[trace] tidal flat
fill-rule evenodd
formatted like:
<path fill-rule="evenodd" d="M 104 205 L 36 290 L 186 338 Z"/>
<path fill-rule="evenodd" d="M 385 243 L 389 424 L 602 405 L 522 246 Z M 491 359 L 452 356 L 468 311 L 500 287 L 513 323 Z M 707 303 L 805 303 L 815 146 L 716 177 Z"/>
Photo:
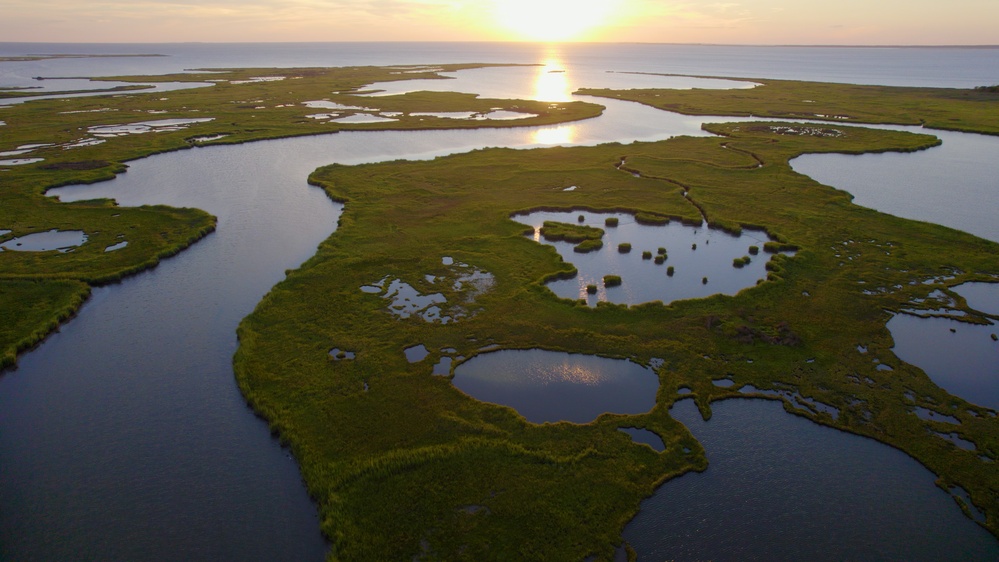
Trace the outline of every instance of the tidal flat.
<path fill-rule="evenodd" d="M 808 128 L 820 134 L 794 134 L 783 123 L 708 125 L 718 137 L 529 152 L 493 149 L 426 162 L 329 167 L 311 177 L 346 208 L 338 232 L 321 245 L 318 254 L 282 281 L 242 325 L 235 366 L 242 392 L 296 455 L 337 558 L 488 557 L 490 552 L 519 552 L 528 557 L 610 558 L 640 500 L 665 479 L 707 466 L 701 447 L 667 410 L 685 388 L 702 414 L 709 415 L 712 401 L 737 396 L 740 386 L 785 391 L 837 408 L 837 418 L 820 409 L 795 412 L 823 424 L 879 439 L 910 454 L 940 476 L 943 487 L 960 486 L 986 515 L 983 524 L 995 533 L 995 420 L 986 410 L 940 391 L 921 371 L 892 359 L 884 314 L 951 283 L 996 280 L 996 245 L 949 229 L 897 219 L 854 206 L 846 195 L 791 172 L 787 160 L 805 152 L 911 151 L 934 145 L 930 136 L 827 125 Z M 632 306 L 600 304 L 593 308 L 554 295 L 543 283 L 573 270 L 551 249 L 528 240 L 510 216 L 538 208 L 655 214 L 708 223 L 729 232 L 758 229 L 799 254 L 775 259 L 761 285 L 735 295 Z M 602 416 L 589 424 L 532 424 L 510 411 L 464 397 L 447 378 L 431 375 L 432 364 L 445 353 L 471 358 L 496 347 L 600 354 L 654 366 L 661 387 L 650 413 Z M 494 281 L 455 323 L 394 316 L 379 296 L 357 290 L 389 275 L 418 289 L 449 273 L 441 253 L 493 275 Z M 5 295 L 27 295 L 44 284 L 67 295 L 86 294 L 88 284 L 105 282 L 84 272 L 121 232 L 112 232 L 75 268 L 58 269 L 59 261 L 6 264 Z M 145 135 L 129 136 L 129 144 L 76 146 L 60 155 L 89 150 L 82 159 L 51 159 L 54 169 L 31 168 L 35 195 L 54 182 L 96 181 L 124 168 L 113 150 L 126 150 Z M 194 123 L 188 131 L 165 131 L 132 152 L 189 147 L 185 134 L 230 143 L 291 132 L 274 116 L 270 128 L 217 127 L 219 121 Z M 36 198 L 30 206 L 45 205 L 26 226 L 63 213 L 61 229 L 80 224 L 91 206 L 104 213 L 86 233 L 102 236 L 108 222 L 133 212 L 104 201 L 58 204 Z M 910 414 L 910 409 L 929 406 L 955 412 L 959 438 L 976 442 L 973 456 L 928 432 L 942 422 Z M 468 96 L 409 95 L 410 103 L 437 102 L 430 112 L 491 110 L 525 104 L 492 100 L 471 109 Z M 133 220 L 133 243 L 112 254 L 148 255 L 158 241 Z M 292 81 L 252 80 L 275 72 L 252 70 L 228 79 L 234 88 L 272 88 Z M 663 439 L 663 454 L 633 443 L 621 428 L 649 429 Z M 257 91 L 238 91 L 245 118 L 271 108 Z M 402 351 L 419 341 L 433 360 L 409 363 Z M 553 523 L 544 537 L 524 522 L 542 518 Z M 106 114 L 98 121 L 107 125 L 141 123 L 149 117 L 108 120 Z M 568 106 L 563 115 L 596 114 L 593 106 Z M 453 285 L 440 291 L 450 302 L 465 302 Z M 107 99 L 93 99 L 78 106 L 112 110 Z M 26 232 L 13 212 L 0 226 Z M 79 300 L 53 299 L 50 311 L 64 310 Z M 346 362 L 328 354 L 334 347 L 356 354 Z M 332 124 L 306 122 L 309 135 Z M 877 369 L 870 358 L 893 364 L 893 371 Z M 186 97 L 190 105 L 221 87 Z M 869 284 L 900 289 L 868 294 Z M 618 169 L 624 159 L 637 176 Z M 455 120 L 440 117 L 439 126 L 451 127 Z M 37 279 L 36 288 L 14 277 Z M 723 373 L 732 385 L 714 384 Z"/>

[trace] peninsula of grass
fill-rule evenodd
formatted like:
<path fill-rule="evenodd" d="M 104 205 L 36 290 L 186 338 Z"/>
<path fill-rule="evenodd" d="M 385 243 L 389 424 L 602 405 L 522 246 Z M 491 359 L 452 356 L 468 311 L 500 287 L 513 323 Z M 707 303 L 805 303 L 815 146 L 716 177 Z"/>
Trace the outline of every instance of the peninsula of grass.
<path fill-rule="evenodd" d="M 913 125 L 936 129 L 999 135 L 999 92 L 996 87 L 981 87 L 970 89 L 876 86 L 767 79 L 737 78 L 760 85 L 743 89 L 638 89 L 620 90 L 584 88 L 575 93 L 638 102 L 657 108 L 688 115 L 722 115 L 764 118 L 786 118 L 831 121 L 837 123 L 861 123 Z"/>
<path fill-rule="evenodd" d="M 668 415 L 679 388 L 687 388 L 706 418 L 714 401 L 739 396 L 738 388 L 748 384 L 763 390 L 788 390 L 838 409 L 838 416 L 785 402 L 786 410 L 832 427 L 879 440 L 908 453 L 936 474 L 942 487 L 961 486 L 987 515 L 984 527 L 999 532 L 999 422 L 987 410 L 941 391 L 923 372 L 895 358 L 886 323 L 893 313 L 936 291 L 968 281 L 999 281 L 999 245 L 944 227 L 898 218 L 853 205 L 849 195 L 793 172 L 787 161 L 803 153 L 913 151 L 936 145 L 933 136 L 845 127 L 838 137 L 781 134 L 768 125 L 723 124 L 706 127 L 723 137 L 681 137 L 655 143 L 530 150 L 493 149 L 432 160 L 321 168 L 310 179 L 347 206 L 338 229 L 301 268 L 288 274 L 241 324 L 234 368 L 244 396 L 296 455 L 333 549 L 330 558 L 342 560 L 400 560 L 430 552 L 442 559 L 612 559 L 623 527 L 657 485 L 684 472 L 704 469 L 708 460 L 691 434 Z M 630 307 L 605 303 L 593 308 L 554 295 L 542 282 L 573 272 L 550 245 L 535 243 L 510 216 L 536 209 L 578 210 L 579 197 L 550 189 L 554 174 L 562 181 L 603 187 L 585 194 L 587 209 L 709 220 L 760 228 L 798 253 L 772 257 L 767 281 L 736 295 Z M 654 409 L 642 415 L 602 415 L 589 424 L 531 424 L 509 407 L 475 401 L 430 371 L 432 362 L 408 364 L 402 350 L 416 342 L 471 358 L 485 349 L 546 349 L 632 359 L 640 363 L 666 358 L 656 369 L 661 386 Z M 495 275 L 493 286 L 463 305 L 476 312 L 447 325 L 393 316 L 381 298 L 355 289 L 387 275 L 415 285 L 439 271 L 441 254 Z M 945 428 L 976 444 L 977 451 L 965 451 L 930 432 L 942 422 L 922 420 L 911 412 L 915 406 L 945 410 L 961 422 Z M 669 173 L 657 180 L 620 173 L 614 166 L 625 151 L 629 164 L 668 163 Z M 667 446 L 662 454 L 632 442 L 619 427 L 641 427 L 657 433 Z M 760 156 L 763 167 L 729 167 L 733 148 Z M 329 361 L 330 341 L 359 352 L 354 362 Z M 830 248 L 855 240 L 856 258 L 844 264 Z M 722 373 L 736 383 L 727 389 L 711 384 Z M 872 358 L 897 366 L 892 372 L 877 370 Z M 447 288 L 441 293 L 452 302 L 463 298 Z"/>
<path fill-rule="evenodd" d="M 212 79 L 215 86 L 153 93 L 138 93 L 139 84 L 113 87 L 118 95 L 34 100 L 4 107 L 0 152 L 15 151 L 26 145 L 39 145 L 19 157 L 45 159 L 39 163 L 0 167 L 0 230 L 10 230 L 0 241 L 52 229 L 85 231 L 90 240 L 72 252 L 0 252 L 0 319 L 6 322 L 0 333 L 0 356 L 7 367 L 17 353 L 35 344 L 75 311 L 88 293 L 79 286 L 110 283 L 149 267 L 189 246 L 215 229 L 215 218 L 200 210 L 150 206 L 124 209 L 104 200 L 63 204 L 43 194 L 52 187 L 107 181 L 126 170 L 125 162 L 158 153 L 200 146 L 354 130 L 417 130 L 542 125 L 595 117 L 602 112 L 602 106 L 581 102 L 561 103 L 486 99 L 467 94 L 423 92 L 373 98 L 353 94 L 371 83 L 415 79 L 444 79 L 442 73 L 485 65 L 464 64 L 415 68 L 415 72 L 401 74 L 398 67 L 295 68 L 289 69 L 239 69 L 170 75 L 108 78 L 130 82 L 187 82 L 196 87 Z M 91 127 L 194 118 L 210 120 L 189 124 L 180 130 L 108 138 L 95 136 Z M 343 116 L 384 113 L 395 116 L 392 121 L 370 124 L 339 123 L 319 116 L 330 111 L 305 104 L 316 101 L 353 108 L 334 112 Z M 421 116 L 428 112 L 465 112 L 485 114 L 497 109 L 521 113 L 526 117 L 516 120 L 464 120 Z M 36 281 L 41 288 L 53 280 L 51 294 L 35 299 L 28 314 L 17 296 L 24 291 L 23 280 Z M 1 98 L 53 92 L 16 90 L 0 93 Z M 103 249 L 120 242 L 123 234 L 129 245 L 113 253 Z M 254 81 L 261 76 L 275 78 L 269 81 Z"/>

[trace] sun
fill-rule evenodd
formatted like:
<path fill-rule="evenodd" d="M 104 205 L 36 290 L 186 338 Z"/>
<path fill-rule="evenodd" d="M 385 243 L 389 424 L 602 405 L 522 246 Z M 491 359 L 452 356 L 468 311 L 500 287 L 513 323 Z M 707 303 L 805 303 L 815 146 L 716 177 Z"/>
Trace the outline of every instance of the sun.
<path fill-rule="evenodd" d="M 505 28 L 514 35 L 516 39 L 551 42 L 570 41 L 589 39 L 602 27 L 607 26 L 616 15 L 620 0 L 494 0 L 495 10 L 498 25 Z"/>

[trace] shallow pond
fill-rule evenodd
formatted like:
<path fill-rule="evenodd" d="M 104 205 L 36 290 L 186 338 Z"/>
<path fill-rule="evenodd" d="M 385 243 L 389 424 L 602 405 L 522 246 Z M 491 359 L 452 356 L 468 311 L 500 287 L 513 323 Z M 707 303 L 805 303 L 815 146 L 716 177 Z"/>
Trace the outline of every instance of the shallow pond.
<path fill-rule="evenodd" d="M 680 400 L 669 413 L 688 427 L 705 448 L 710 465 L 705 472 L 689 474 L 663 484 L 642 506 L 636 517 L 625 527 L 624 537 L 644 560 L 996 560 L 999 556 L 999 541 L 957 509 L 954 499 L 934 484 L 935 476 L 908 455 L 873 440 L 834 430 L 784 412 L 780 401 L 736 399 L 713 403 L 711 421 L 704 422 L 691 399 Z"/>
<path fill-rule="evenodd" d="M 635 442 L 645 444 L 649 446 L 659 453 L 665 451 L 665 445 L 660 437 L 655 433 L 646 429 L 629 427 L 620 428 L 621 431 L 630 435 Z"/>
<path fill-rule="evenodd" d="M 506 350 L 481 354 L 456 367 L 452 384 L 467 394 L 481 401 L 510 406 L 532 423 L 567 421 L 575 423 L 588 423 L 604 412 L 635 414 L 647 412 L 654 406 L 659 382 L 654 372 L 633 362 L 593 356 L 541 350 Z"/>
<path fill-rule="evenodd" d="M 555 248 L 565 261 L 574 265 L 579 272 L 574 278 L 550 281 L 547 285 L 560 298 L 585 299 L 591 307 L 601 301 L 630 305 L 653 301 L 670 302 L 719 294 L 733 295 L 746 288 L 752 287 L 766 278 L 765 264 L 772 256 L 761 251 L 755 255 L 750 255 L 750 245 L 760 249 L 769 238 L 763 232 L 744 230 L 740 237 L 722 231 L 685 225 L 675 221 L 663 226 L 638 224 L 633 215 L 622 213 L 598 213 L 586 211 L 545 212 L 512 216 L 514 220 L 535 228 L 534 239 Z M 571 242 L 545 240 L 539 230 L 545 221 L 550 221 L 602 228 L 605 232 L 601 249 L 587 253 L 576 252 Z M 621 276 L 622 285 L 614 287 L 604 286 L 603 277 L 610 274 Z M 733 260 L 749 256 L 751 262 L 741 267 L 734 267 Z M 617 227 L 604 226 L 608 218 L 619 220 Z M 660 248 L 664 248 L 666 259 L 657 264 Z M 630 243 L 630 251 L 622 252 L 618 246 L 623 243 Z M 590 294 L 586 288 L 595 284 L 597 292 Z M 580 191 L 588 186 L 577 186 Z"/>
<path fill-rule="evenodd" d="M 35 233 L 12 239 L 0 244 L 0 250 L 39 252 L 56 250 L 62 252 L 68 251 L 85 243 L 89 237 L 82 231 L 60 231 L 54 229 L 46 232 Z"/>

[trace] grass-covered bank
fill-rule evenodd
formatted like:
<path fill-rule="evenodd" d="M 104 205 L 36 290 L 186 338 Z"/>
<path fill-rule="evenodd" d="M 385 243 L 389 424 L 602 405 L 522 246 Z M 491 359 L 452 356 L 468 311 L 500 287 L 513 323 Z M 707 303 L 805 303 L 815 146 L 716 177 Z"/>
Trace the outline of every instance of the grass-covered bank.
<path fill-rule="evenodd" d="M 995 135 L 999 134 L 999 93 L 993 88 L 960 89 L 875 86 L 765 79 L 747 79 L 761 86 L 749 89 L 719 90 L 694 89 L 686 90 L 656 89 L 639 89 L 621 90 L 584 88 L 576 93 L 638 102 L 664 110 L 691 115 L 722 115 L 819 120 L 840 123 L 855 123 L 921 125 L 930 128 Z"/>
<path fill-rule="evenodd" d="M 988 411 L 946 394 L 917 369 L 896 360 L 885 324 L 891 311 L 913 306 L 929 292 L 966 281 L 999 280 L 999 245 L 942 227 L 900 219 L 852 205 L 850 196 L 793 172 L 787 161 L 806 152 L 916 151 L 936 144 L 935 137 L 846 127 L 796 131 L 776 123 L 710 125 L 722 138 L 676 138 L 658 143 L 522 151 L 491 149 L 434 160 L 320 168 L 311 179 L 346 205 L 338 231 L 321 245 L 317 254 L 276 287 L 241 325 L 234 369 L 245 396 L 295 452 L 310 490 L 320 505 L 324 531 L 334 542 L 333 559 L 485 558 L 580 559 L 592 554 L 609 560 L 624 524 L 659 481 L 706 466 L 702 449 L 667 413 L 680 388 L 689 388 L 705 416 L 712 400 L 735 397 L 742 386 L 789 391 L 839 410 L 837 418 L 818 407 L 793 411 L 827 425 L 880 440 L 906 451 L 940 476 L 942 485 L 962 485 L 988 515 L 987 528 L 999 531 L 999 480 L 993 464 L 999 456 L 999 423 Z M 602 304 L 595 309 L 553 296 L 540 282 L 573 271 L 550 247 L 535 243 L 509 215 L 534 208 L 613 209 L 700 222 L 702 214 L 721 228 L 762 227 L 798 255 L 773 259 L 769 281 L 733 296 L 629 307 Z M 640 416 L 604 415 L 588 425 L 530 424 L 508 408 L 477 402 L 457 391 L 446 378 L 431 376 L 431 365 L 449 349 L 467 358 L 494 344 L 504 348 L 540 348 L 662 362 L 656 408 Z M 445 325 L 393 314 L 386 299 L 359 289 L 388 278 L 406 282 L 422 294 L 439 292 L 465 314 Z M 916 405 L 947 412 L 962 422 L 955 431 L 978 446 L 967 452 L 930 433 L 940 422 L 920 420 L 912 411 Z M 491 288 L 472 297 L 449 284 L 454 273 L 445 256 L 495 276 Z M 659 433 L 667 447 L 661 455 L 631 441 L 618 427 L 643 427 Z M 428 359 L 411 365 L 402 350 L 420 343 L 432 351 Z M 357 353 L 350 361 L 328 357 L 334 347 Z M 555 225 L 557 235 L 581 235 L 568 225 Z M 737 384 L 725 389 L 711 382 L 725 376 Z"/>
<path fill-rule="evenodd" d="M 0 352 L 4 366 L 71 315 L 85 297 L 66 300 L 39 297 L 30 303 L 32 314 L 23 314 L 24 304 L 13 296 L 25 290 L 22 281 L 75 281 L 93 285 L 112 282 L 155 265 L 161 259 L 177 253 L 215 229 L 215 219 L 201 210 L 153 206 L 122 208 L 104 200 L 61 204 L 43 193 L 53 187 L 110 180 L 127 169 L 125 162 L 154 154 L 217 143 L 232 143 L 351 130 L 412 130 L 541 125 L 599 116 L 602 106 L 582 102 L 564 103 L 481 99 L 469 94 L 416 92 L 404 95 L 369 98 L 352 94 L 370 83 L 421 78 L 442 78 L 441 73 L 482 65 L 447 65 L 434 67 L 267 69 L 241 69 L 151 77 L 122 77 L 127 81 L 179 81 L 197 83 L 211 80 L 214 86 L 167 92 L 36 100 L 0 108 L 0 154 L 0 161 L 39 158 L 30 164 L 0 163 L 0 243 L 23 235 L 55 229 L 85 231 L 88 242 L 68 253 L 0 251 L 0 318 L 11 318 L 0 334 Z M 393 116 L 379 123 L 336 122 L 336 118 L 363 118 L 378 114 Z M 477 119 L 455 119 L 425 113 L 462 112 L 481 116 Z M 507 111 L 524 118 L 509 120 L 487 118 L 493 111 Z M 110 253 L 104 250 L 123 242 L 127 245 Z"/>

